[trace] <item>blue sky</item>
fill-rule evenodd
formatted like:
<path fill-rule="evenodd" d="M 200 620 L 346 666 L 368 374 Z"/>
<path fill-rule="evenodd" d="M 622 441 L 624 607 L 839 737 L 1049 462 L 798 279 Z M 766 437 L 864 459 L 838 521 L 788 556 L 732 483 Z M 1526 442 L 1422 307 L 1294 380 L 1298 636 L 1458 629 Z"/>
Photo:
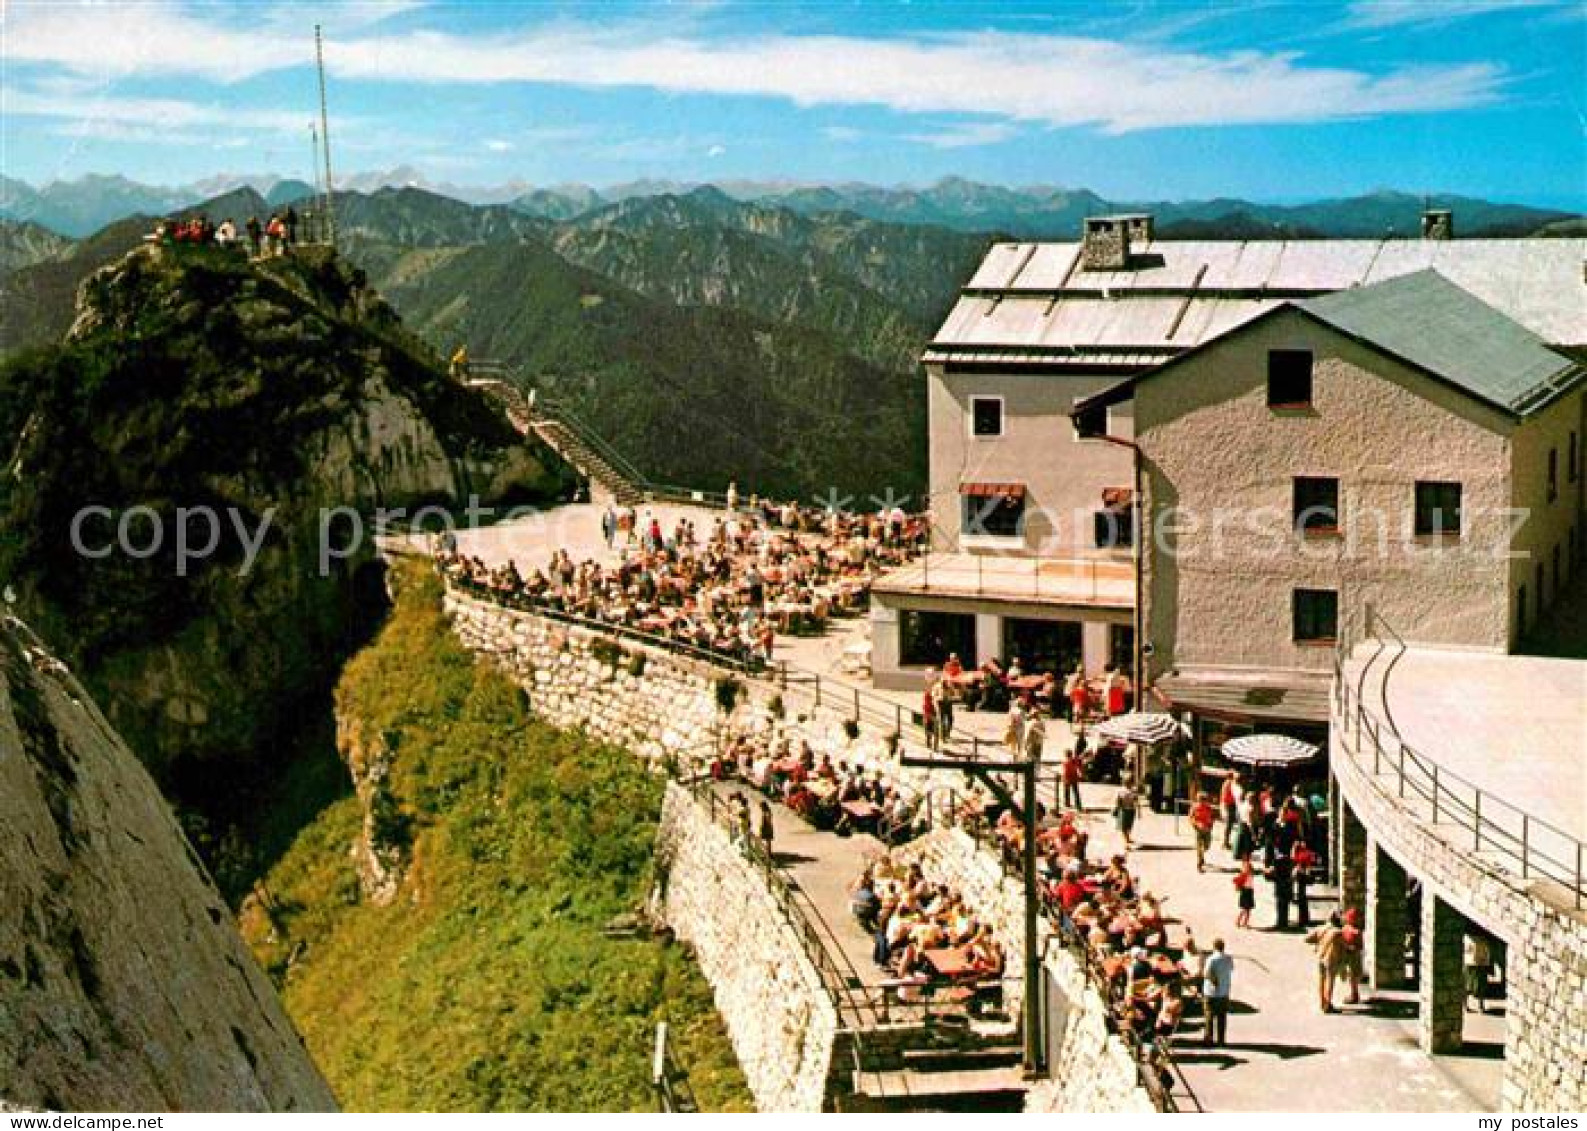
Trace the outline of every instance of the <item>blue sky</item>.
<path fill-rule="evenodd" d="M 1587 207 L 1587 7 L 1579 0 L 1345 0 L 1335 3 L 1053 3 L 863 0 L 635 3 L 508 2 L 274 3 L 74 3 L 13 0 L 4 8 L 3 170 L 33 183 L 105 172 L 168 185 L 225 173 L 310 175 L 309 125 L 316 111 L 312 24 L 325 24 L 337 174 L 413 166 L 430 181 L 468 184 L 760 179 L 926 183 L 951 174 L 996 183 L 1086 186 L 1111 197 L 1141 199 L 1227 195 L 1272 200 L 1346 194 L 1388 187 Z"/>

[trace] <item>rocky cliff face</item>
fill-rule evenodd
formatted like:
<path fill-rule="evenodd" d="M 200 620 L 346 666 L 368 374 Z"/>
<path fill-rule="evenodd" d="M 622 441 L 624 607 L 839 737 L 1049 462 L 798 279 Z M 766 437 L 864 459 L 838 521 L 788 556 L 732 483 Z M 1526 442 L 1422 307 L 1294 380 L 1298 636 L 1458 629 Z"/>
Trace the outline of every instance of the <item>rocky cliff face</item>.
<path fill-rule="evenodd" d="M 336 1102 L 243 943 L 219 893 L 210 883 L 151 779 L 73 677 L 22 626 L 0 619 L 0 908 L 0 1093 L 15 1106 L 60 1110 L 332 1110 Z"/>
<path fill-rule="evenodd" d="M 504 504 L 546 500 L 562 489 L 564 472 L 544 448 L 526 445 L 486 400 L 442 375 L 355 269 L 321 251 L 253 264 L 215 248 L 142 248 L 89 278 L 81 287 L 75 321 L 65 344 L 0 369 L 0 579 L 17 587 L 24 608 L 46 638 L 69 651 L 113 723 L 184 807 L 206 812 L 239 792 L 238 774 L 277 774 L 283 746 L 311 696 L 326 709 L 329 685 L 381 599 L 370 538 L 352 545 L 356 514 L 479 498 Z"/>

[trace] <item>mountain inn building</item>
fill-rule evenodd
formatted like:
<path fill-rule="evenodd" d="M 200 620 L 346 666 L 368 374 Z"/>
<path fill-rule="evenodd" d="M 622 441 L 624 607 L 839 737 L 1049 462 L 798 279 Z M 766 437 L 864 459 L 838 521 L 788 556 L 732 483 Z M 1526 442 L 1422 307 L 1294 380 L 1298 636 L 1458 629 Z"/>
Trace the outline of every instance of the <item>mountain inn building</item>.
<path fill-rule="evenodd" d="M 1260 320 L 1259 334 L 1275 330 L 1269 317 L 1296 304 L 1428 271 L 1552 349 L 1587 357 L 1586 239 L 1451 239 L 1454 218 L 1444 211 L 1426 215 L 1421 239 L 1226 241 L 1156 240 L 1151 215 L 1090 217 L 1078 242 L 1000 243 L 990 249 L 923 355 L 928 391 L 930 555 L 879 580 L 873 596 L 872 669 L 878 686 L 916 689 L 922 671 L 956 652 L 965 665 L 1018 656 L 1026 669 L 1069 671 L 1078 661 L 1094 676 L 1109 662 L 1130 670 L 1138 631 L 1151 658 L 1148 675 L 1166 678 L 1187 655 L 1216 666 L 1311 670 L 1315 648 L 1213 657 L 1223 646 L 1163 638 L 1166 628 L 1202 630 L 1143 593 L 1133 543 L 1138 494 L 1153 502 L 1150 458 L 1137 465 L 1136 443 L 1146 444 L 1134 381 Z M 1478 417 L 1495 429 L 1514 414 L 1440 384 L 1450 420 Z M 1485 606 L 1482 637 L 1491 648 L 1508 646 L 1513 619 Z M 1220 433 L 1215 439 L 1235 449 L 1199 450 L 1212 465 L 1239 464 L 1240 446 L 1261 439 Z M 1267 696 L 1259 695 L 1231 715 L 1246 722 L 1264 717 Z M 1487 471 L 1509 481 L 1535 453 L 1529 440 L 1514 451 L 1515 472 Z M 1478 461 L 1507 449 L 1495 439 L 1464 454 Z M 1319 697 L 1303 711 L 1309 721 L 1326 719 L 1326 701 Z M 1280 323 L 1317 326 L 1315 315 L 1288 313 Z M 1551 429 L 1571 411 L 1549 403 L 1546 427 Z M 1188 382 L 1164 378 L 1159 388 L 1197 386 L 1206 376 Z M 1473 499 L 1503 489 L 1473 482 Z M 1539 588 L 1531 577 L 1522 583 L 1534 602 Z M 1164 394 L 1147 394 L 1154 412 Z M 1512 614 L 1518 595 L 1504 594 Z"/>
<path fill-rule="evenodd" d="M 1431 269 L 1315 298 L 1284 301 L 1230 332 L 1075 406 L 1080 417 L 1131 400 L 1144 481 L 1143 598 L 1147 679 L 1165 702 L 1196 717 L 1204 740 L 1227 735 L 1230 724 L 1264 724 L 1323 740 L 1336 646 L 1374 636 L 1421 647 L 1507 653 L 1548 613 L 1577 572 L 1585 548 L 1583 438 L 1587 417 L 1587 369 L 1522 325 Z"/>

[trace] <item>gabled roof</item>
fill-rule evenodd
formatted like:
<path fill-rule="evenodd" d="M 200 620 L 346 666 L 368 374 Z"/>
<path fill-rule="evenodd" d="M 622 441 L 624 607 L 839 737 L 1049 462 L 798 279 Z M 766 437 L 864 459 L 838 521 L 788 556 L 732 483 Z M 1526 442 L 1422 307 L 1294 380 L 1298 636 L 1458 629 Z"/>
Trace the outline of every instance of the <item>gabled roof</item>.
<path fill-rule="evenodd" d="M 1587 347 L 1587 239 L 1477 239 L 1433 240 L 1400 238 L 1371 240 L 1207 241 L 1153 241 L 1135 246 L 1128 270 L 1087 270 L 1081 262 L 1079 242 L 998 244 L 991 248 L 925 352 L 927 362 L 986 362 L 1001 354 L 1005 366 L 1095 362 L 1127 371 L 1139 355 L 1174 356 L 1266 313 L 1282 303 L 1373 284 L 1432 268 L 1556 347 Z"/>
<path fill-rule="evenodd" d="M 1518 417 L 1535 412 L 1587 378 L 1587 368 L 1550 348 L 1534 333 L 1431 269 L 1368 286 L 1277 304 L 1241 327 L 1075 403 L 1074 414 L 1131 399 L 1137 383 L 1162 375 L 1206 349 L 1286 310 L 1296 311 L 1491 406 Z"/>
<path fill-rule="evenodd" d="M 1577 364 L 1549 348 L 1539 336 L 1432 270 L 1426 270 L 1374 285 L 1340 292 L 1298 302 L 1299 308 L 1348 335 L 1376 347 L 1482 399 L 1518 414 L 1552 400 L 1567 382 L 1582 375 Z"/>

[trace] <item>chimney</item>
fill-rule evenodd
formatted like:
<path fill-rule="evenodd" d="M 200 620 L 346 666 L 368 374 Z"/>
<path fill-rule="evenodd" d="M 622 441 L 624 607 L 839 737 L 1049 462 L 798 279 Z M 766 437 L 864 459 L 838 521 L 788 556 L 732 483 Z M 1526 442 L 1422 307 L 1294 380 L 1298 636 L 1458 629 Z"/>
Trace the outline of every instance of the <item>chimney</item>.
<path fill-rule="evenodd" d="M 1153 237 L 1153 217 L 1147 214 L 1090 217 L 1084 220 L 1081 254 L 1082 269 L 1090 271 L 1117 271 L 1129 268 L 1132 245 L 1149 243 Z"/>
<path fill-rule="evenodd" d="M 1443 209 L 1435 210 L 1429 209 L 1422 212 L 1421 225 L 1422 238 L 1433 240 L 1447 240 L 1453 238 L 1453 219 L 1451 211 Z"/>

